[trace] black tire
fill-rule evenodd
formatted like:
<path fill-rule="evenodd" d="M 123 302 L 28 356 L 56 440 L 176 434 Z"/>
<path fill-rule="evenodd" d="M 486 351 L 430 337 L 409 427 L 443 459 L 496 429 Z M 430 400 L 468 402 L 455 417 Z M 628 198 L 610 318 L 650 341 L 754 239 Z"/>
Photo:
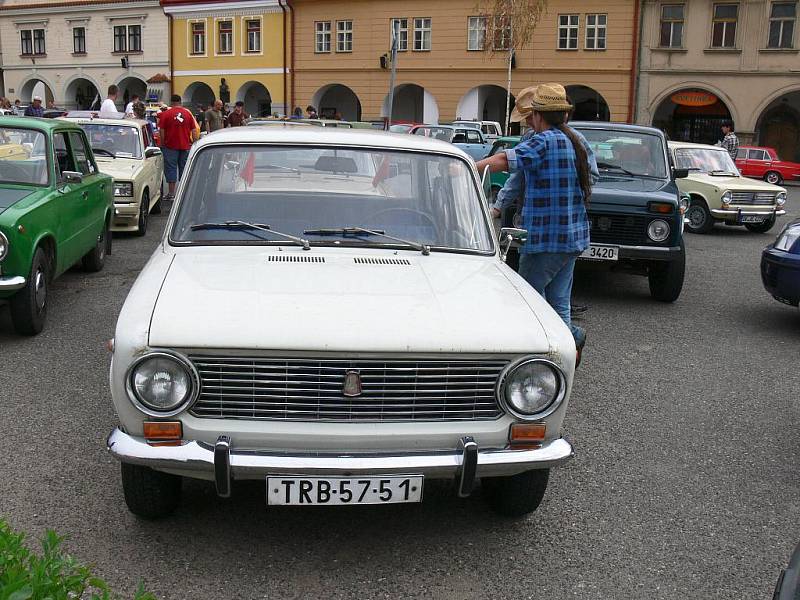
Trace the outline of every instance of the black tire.
<path fill-rule="evenodd" d="M 745 227 L 750 231 L 756 233 L 765 233 L 771 230 L 774 226 L 776 222 L 776 217 L 772 217 L 761 223 L 744 223 Z"/>
<path fill-rule="evenodd" d="M 509 517 L 520 517 L 535 511 L 541 503 L 546 490 L 549 478 L 549 469 L 540 469 L 521 473 L 513 476 L 486 478 L 482 478 L 483 495 L 491 509 L 498 514 Z"/>
<path fill-rule="evenodd" d="M 779 185 L 784 181 L 780 173 L 773 171 L 768 171 L 764 176 L 764 180 L 769 183 L 775 185 Z"/>
<path fill-rule="evenodd" d="M 648 279 L 651 296 L 656 300 L 663 302 L 674 302 L 680 295 L 683 286 L 685 274 L 685 246 L 683 240 L 680 241 L 680 251 L 678 257 L 670 261 L 660 261 L 652 263 L 648 270 Z"/>
<path fill-rule="evenodd" d="M 160 191 L 159 198 L 155 205 L 151 208 L 151 213 L 158 215 L 162 213 L 164 193 L 165 181 L 162 174 L 162 179 L 160 183 Z"/>
<path fill-rule="evenodd" d="M 701 234 L 708 233 L 714 227 L 714 218 L 711 214 L 707 206 L 703 200 L 692 198 L 689 208 L 686 214 L 687 223 L 686 224 L 686 230 L 692 233 Z"/>
<path fill-rule="evenodd" d="M 146 234 L 148 225 L 150 208 L 149 203 L 149 192 L 146 188 L 142 194 L 140 205 L 137 227 L 136 236 L 143 236 Z"/>
<path fill-rule="evenodd" d="M 52 273 L 51 258 L 42 247 L 38 247 L 35 251 L 25 287 L 19 290 L 10 300 L 10 307 L 13 326 L 16 332 L 21 335 L 36 335 L 42 331 L 46 320 L 48 305 L 47 299 Z"/>
<path fill-rule="evenodd" d="M 104 266 L 107 254 L 110 253 L 111 240 L 110 225 L 109 220 L 106 220 L 102 231 L 95 245 L 82 259 L 82 265 L 85 271 L 90 272 L 98 272 L 102 270 Z"/>
<path fill-rule="evenodd" d="M 125 501 L 129 509 L 133 514 L 148 519 L 155 519 L 167 516 L 173 513 L 180 504 L 182 488 L 182 477 L 175 475 L 156 471 L 144 466 L 121 463 L 122 482 Z"/>

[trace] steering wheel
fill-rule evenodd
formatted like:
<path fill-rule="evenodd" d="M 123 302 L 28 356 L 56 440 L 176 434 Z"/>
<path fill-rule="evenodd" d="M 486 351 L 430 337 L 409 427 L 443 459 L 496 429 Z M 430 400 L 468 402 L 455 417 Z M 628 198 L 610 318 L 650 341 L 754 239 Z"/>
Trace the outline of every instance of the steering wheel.
<path fill-rule="evenodd" d="M 427 214 L 419 210 L 408 208 L 396 207 L 398 208 L 389 208 L 381 210 L 366 217 L 361 226 L 365 228 L 368 228 L 365 223 L 375 219 L 386 214 L 395 213 L 397 212 L 410 213 L 420 217 L 427 221 L 436 233 L 436 238 L 439 239 L 439 229 L 435 221 Z"/>
<path fill-rule="evenodd" d="M 22 167 L 13 163 L 12 161 L 0 161 L 0 178 L 4 180 L 24 182 L 30 180 L 30 174 Z"/>

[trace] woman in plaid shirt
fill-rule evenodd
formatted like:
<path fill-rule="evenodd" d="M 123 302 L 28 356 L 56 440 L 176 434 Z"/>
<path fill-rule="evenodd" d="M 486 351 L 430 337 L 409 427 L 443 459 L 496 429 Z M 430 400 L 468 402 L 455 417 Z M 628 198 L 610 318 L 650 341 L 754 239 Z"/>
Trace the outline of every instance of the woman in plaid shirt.
<path fill-rule="evenodd" d="M 491 171 L 522 171 L 525 177 L 523 217 L 523 228 L 528 231 L 528 239 L 520 250 L 519 273 L 544 297 L 571 329 L 578 348 L 582 347 L 586 338 L 584 330 L 571 323 L 570 300 L 575 262 L 580 253 L 589 246 L 589 224 L 585 207 L 591 193 L 591 177 L 587 151 L 578 136 L 565 124 L 566 112 L 573 108 L 568 102 L 564 87 L 558 84 L 544 84 L 521 91 L 511 118 L 515 121 L 525 121 L 537 134 L 515 147 L 476 163 L 480 171 L 489 166 Z"/>

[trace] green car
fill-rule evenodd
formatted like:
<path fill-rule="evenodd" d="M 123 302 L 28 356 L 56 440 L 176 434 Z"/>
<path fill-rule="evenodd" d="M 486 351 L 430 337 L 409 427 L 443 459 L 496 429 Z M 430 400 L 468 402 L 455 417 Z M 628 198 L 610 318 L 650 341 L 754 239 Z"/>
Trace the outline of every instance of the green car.
<path fill-rule="evenodd" d="M 0 302 L 9 301 L 14 329 L 22 335 L 35 335 L 43 329 L 48 307 L 48 288 L 53 279 L 81 260 L 85 270 L 93 272 L 102 269 L 111 247 L 109 228 L 113 212 L 113 179 L 99 172 L 84 132 L 78 125 L 66 121 L 18 117 L 4 117 L 0 123 Z"/>
<path fill-rule="evenodd" d="M 492 173 L 490 177 L 491 191 L 489 199 L 490 206 L 495 203 L 498 193 L 505 184 L 510 174 L 506 171 Z M 491 156 L 502 150 L 513 148 L 518 144 L 521 138 L 520 136 L 504 136 L 496 139 L 493 144 L 488 156 Z"/>

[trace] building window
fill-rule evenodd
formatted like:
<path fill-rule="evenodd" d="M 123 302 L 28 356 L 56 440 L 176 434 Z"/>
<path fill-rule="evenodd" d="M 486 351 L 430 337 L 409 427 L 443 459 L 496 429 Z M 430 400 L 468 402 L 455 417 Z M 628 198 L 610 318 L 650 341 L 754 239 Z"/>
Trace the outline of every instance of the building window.
<path fill-rule="evenodd" d="M 511 21 L 510 17 L 501 15 L 496 15 L 493 20 L 493 46 L 494 50 L 508 50 L 511 45 L 511 36 L 512 34 Z"/>
<path fill-rule="evenodd" d="M 45 41 L 45 29 L 35 29 L 33 30 L 23 30 L 20 32 L 21 38 L 21 55 L 42 55 L 46 54 Z"/>
<path fill-rule="evenodd" d="M 342 21 L 337 21 L 336 24 L 337 41 L 336 50 L 338 52 L 352 52 L 353 46 L 353 22 L 350 20 L 346 20 Z"/>
<path fill-rule="evenodd" d="M 86 54 L 86 46 L 85 27 L 75 27 L 72 29 L 73 35 L 73 54 Z"/>
<path fill-rule="evenodd" d="M 769 30 L 768 48 L 793 48 L 793 37 L 796 18 L 796 2 L 773 2 L 771 6 Z"/>
<path fill-rule="evenodd" d="M 678 4 L 676 5 L 663 5 L 661 12 L 660 46 L 670 48 L 682 48 L 682 37 L 684 22 L 684 4 Z"/>
<path fill-rule="evenodd" d="M 712 48 L 735 48 L 735 38 L 738 13 L 738 4 L 718 4 L 714 6 L 714 13 L 712 29 Z"/>
<path fill-rule="evenodd" d="M 479 51 L 484 50 L 487 25 L 487 18 L 482 16 L 468 17 L 468 51 Z"/>
<path fill-rule="evenodd" d="M 114 40 L 114 52 L 120 53 L 123 52 L 139 52 L 142 50 L 141 35 L 141 25 L 123 25 L 121 26 L 114 26 L 113 30 Z"/>
<path fill-rule="evenodd" d="M 607 18 L 607 14 L 586 14 L 586 28 L 585 49 L 590 50 L 606 50 L 606 38 Z"/>
<path fill-rule="evenodd" d="M 331 21 L 325 21 L 323 22 L 316 22 L 315 27 L 315 52 L 320 53 L 327 53 L 331 52 Z"/>
<path fill-rule="evenodd" d="M 431 51 L 431 18 L 414 18 L 414 51 Z"/>
<path fill-rule="evenodd" d="M 252 53 L 257 53 L 261 52 L 261 21 L 258 19 L 246 19 L 247 43 L 247 52 Z"/>
<path fill-rule="evenodd" d="M 229 20 L 218 21 L 218 54 L 233 54 L 233 21 Z"/>
<path fill-rule="evenodd" d="M 191 53 L 194 55 L 201 55 L 205 54 L 206 48 L 206 38 L 205 21 L 201 22 L 194 22 L 191 24 L 192 44 L 192 49 Z"/>
<path fill-rule="evenodd" d="M 559 15 L 558 40 L 558 49 L 565 50 L 572 50 L 578 48 L 579 14 L 566 14 L 564 15 Z"/>
<path fill-rule="evenodd" d="M 398 31 L 397 52 L 408 51 L 408 19 L 404 18 L 392 18 L 390 24 L 391 27 L 390 32 L 390 40 L 395 31 Z"/>
<path fill-rule="evenodd" d="M 46 54 L 45 39 L 45 29 L 34 29 L 33 32 L 33 51 L 35 55 L 42 55 Z"/>

